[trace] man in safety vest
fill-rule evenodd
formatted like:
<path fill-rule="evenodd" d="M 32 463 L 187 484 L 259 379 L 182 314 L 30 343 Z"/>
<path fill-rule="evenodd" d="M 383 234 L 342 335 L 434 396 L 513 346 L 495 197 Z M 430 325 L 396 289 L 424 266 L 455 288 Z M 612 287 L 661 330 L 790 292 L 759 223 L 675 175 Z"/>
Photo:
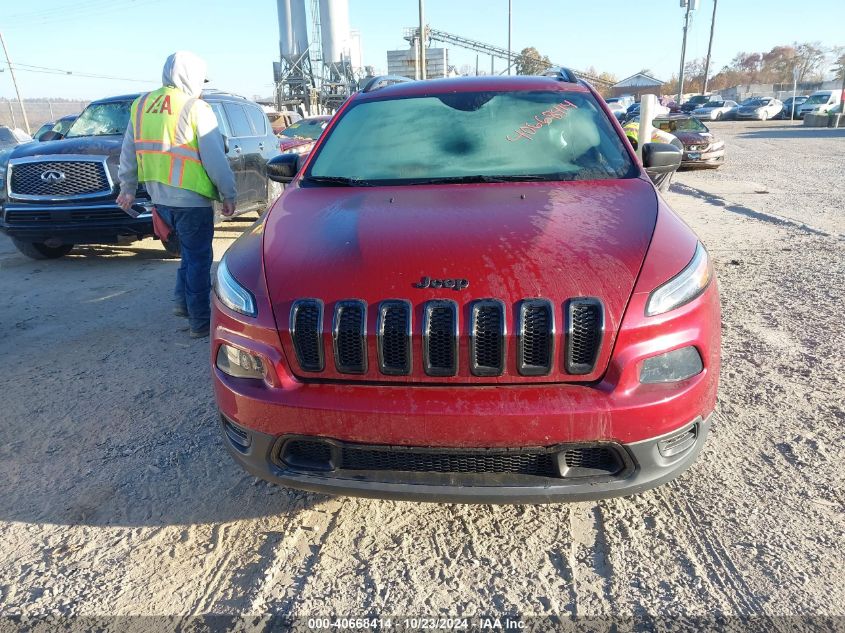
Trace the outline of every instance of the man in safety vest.
<path fill-rule="evenodd" d="M 132 105 L 129 124 L 123 140 L 119 169 L 120 193 L 116 203 L 126 211 L 133 205 L 139 181 L 143 182 L 159 214 L 178 236 L 181 247 L 181 265 L 177 274 L 174 314 L 189 318 L 191 338 L 208 337 L 210 316 L 210 274 L 214 226 L 213 201 L 222 200 L 222 213 L 229 217 L 235 212 L 235 179 L 226 156 L 223 139 L 211 107 L 199 98 L 206 79 L 206 63 L 191 52 L 177 52 L 168 57 L 163 68 L 162 88 L 140 96 Z"/>

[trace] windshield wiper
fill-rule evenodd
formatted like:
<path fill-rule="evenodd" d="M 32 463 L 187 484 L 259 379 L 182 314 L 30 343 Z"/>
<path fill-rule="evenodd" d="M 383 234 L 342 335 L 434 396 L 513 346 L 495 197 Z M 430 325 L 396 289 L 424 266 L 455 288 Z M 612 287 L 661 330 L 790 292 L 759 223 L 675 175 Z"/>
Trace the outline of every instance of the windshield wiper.
<path fill-rule="evenodd" d="M 303 181 L 310 183 L 324 184 L 332 186 L 366 187 L 376 186 L 365 180 L 351 178 L 338 176 L 308 176 L 303 178 Z"/>
<path fill-rule="evenodd" d="M 414 184 L 452 184 L 475 183 L 497 183 L 508 182 L 531 181 L 545 181 L 552 180 L 551 176 L 535 175 L 529 175 L 499 175 L 495 176 L 487 175 L 474 175 L 434 178 L 414 181 Z"/>

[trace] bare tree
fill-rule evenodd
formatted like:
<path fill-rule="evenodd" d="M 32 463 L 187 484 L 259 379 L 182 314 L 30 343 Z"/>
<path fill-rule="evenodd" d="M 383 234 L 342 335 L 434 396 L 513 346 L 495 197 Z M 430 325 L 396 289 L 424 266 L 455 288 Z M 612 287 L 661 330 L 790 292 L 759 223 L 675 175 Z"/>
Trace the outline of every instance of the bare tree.
<path fill-rule="evenodd" d="M 552 64 L 547 56 L 541 56 L 535 47 L 528 47 L 523 49 L 516 57 L 515 64 L 517 74 L 522 75 L 535 75 L 540 74 L 549 68 Z"/>

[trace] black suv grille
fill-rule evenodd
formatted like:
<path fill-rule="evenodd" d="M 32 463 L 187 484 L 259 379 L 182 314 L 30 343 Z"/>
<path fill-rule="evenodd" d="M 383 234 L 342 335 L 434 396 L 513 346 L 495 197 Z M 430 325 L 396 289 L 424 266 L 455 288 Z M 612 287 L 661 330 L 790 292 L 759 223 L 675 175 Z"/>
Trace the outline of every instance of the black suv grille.
<path fill-rule="evenodd" d="M 313 372 L 321 372 L 324 368 L 324 359 L 322 339 L 322 317 L 323 309 L 322 302 L 314 299 L 304 299 L 294 303 L 291 312 L 291 332 L 299 364 L 304 371 Z"/>
<path fill-rule="evenodd" d="M 423 338 L 423 358 L 426 373 L 431 376 L 454 376 L 457 372 L 457 340 L 458 334 L 457 307 L 454 301 L 441 300 L 443 301 L 430 301 L 425 304 Z"/>
<path fill-rule="evenodd" d="M 338 302 L 335 308 L 333 331 L 334 348 L 336 367 L 340 373 L 365 373 L 367 369 L 366 330 L 366 305 L 363 301 L 350 300 Z"/>
<path fill-rule="evenodd" d="M 595 298 L 580 298 L 568 301 L 567 317 L 566 358 L 566 369 L 568 373 L 579 375 L 590 373 L 594 368 L 604 328 L 604 318 L 602 304 Z"/>
<path fill-rule="evenodd" d="M 521 374 L 529 376 L 544 375 L 550 373 L 554 354 L 554 312 L 550 302 L 543 299 L 530 299 L 522 302 L 519 309 L 518 349 L 518 369 Z"/>
<path fill-rule="evenodd" d="M 11 196 L 35 196 L 47 199 L 61 198 L 86 197 L 101 195 L 108 195 L 111 191 L 104 163 L 100 161 L 41 161 L 12 164 L 10 186 Z M 45 174 L 56 175 L 59 181 L 52 181 L 44 178 Z"/>
<path fill-rule="evenodd" d="M 471 370 L 474 375 L 483 376 L 496 376 L 503 374 L 505 363 L 505 322 L 504 305 L 501 301 L 493 300 L 481 300 L 473 303 L 471 310 L 470 345 Z"/>
<path fill-rule="evenodd" d="M 381 303 L 379 307 L 378 334 L 378 348 L 381 372 L 387 375 L 410 375 L 412 362 L 411 339 L 412 335 L 411 322 L 411 307 L 409 302 L 398 300 L 389 300 Z"/>
<path fill-rule="evenodd" d="M 329 471 L 337 470 L 459 474 L 511 474 L 560 479 L 618 475 L 628 468 L 618 446 L 612 444 L 598 445 L 565 445 L 531 448 L 478 448 L 466 449 L 352 444 L 312 437 L 302 437 L 286 440 L 280 447 L 277 462 L 298 470 Z"/>

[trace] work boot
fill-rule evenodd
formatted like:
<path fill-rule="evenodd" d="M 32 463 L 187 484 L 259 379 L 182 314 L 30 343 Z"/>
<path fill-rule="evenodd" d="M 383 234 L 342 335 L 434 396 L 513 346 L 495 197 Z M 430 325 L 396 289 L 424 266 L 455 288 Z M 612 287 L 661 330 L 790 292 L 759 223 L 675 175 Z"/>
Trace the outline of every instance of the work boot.
<path fill-rule="evenodd" d="M 173 308 L 172 312 L 175 316 L 187 318 L 189 315 L 187 309 L 184 305 L 177 305 Z"/>
<path fill-rule="evenodd" d="M 208 337 L 210 332 L 210 325 L 206 325 L 198 329 L 191 329 L 189 333 L 189 337 L 196 339 Z"/>

